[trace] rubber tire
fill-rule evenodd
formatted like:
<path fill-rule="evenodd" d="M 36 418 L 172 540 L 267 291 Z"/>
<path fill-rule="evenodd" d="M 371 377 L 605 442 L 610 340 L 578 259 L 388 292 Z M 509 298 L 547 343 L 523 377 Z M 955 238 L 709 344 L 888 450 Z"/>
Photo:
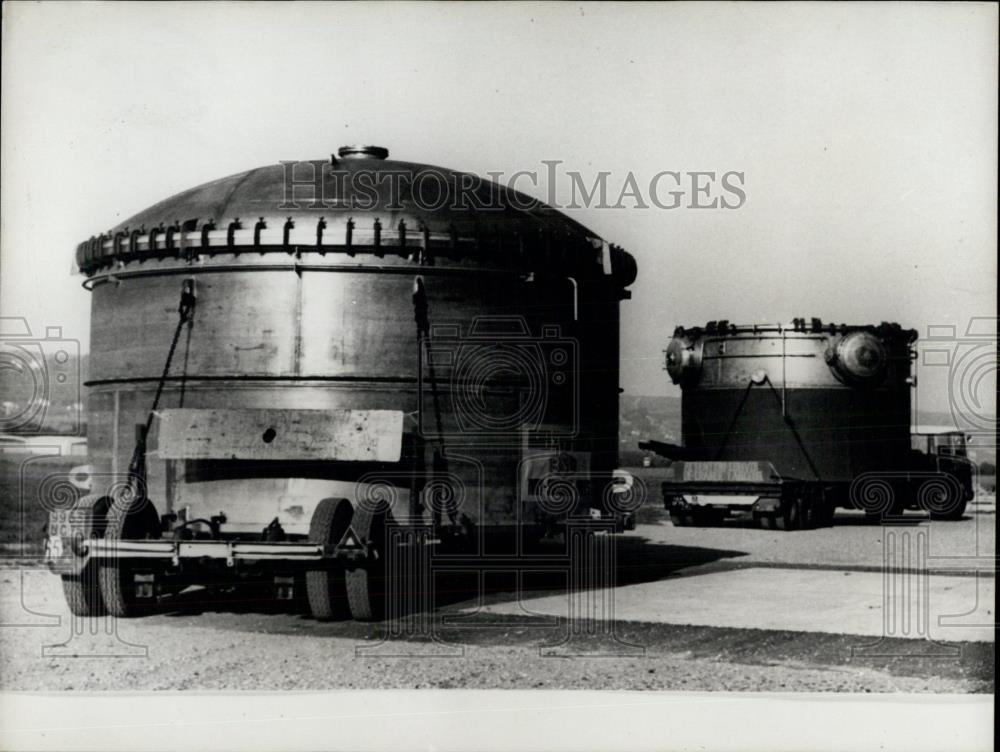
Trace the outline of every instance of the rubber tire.
<path fill-rule="evenodd" d="M 309 569 L 306 573 L 306 592 L 309 609 L 315 619 L 319 621 L 347 620 L 352 616 L 347 597 L 344 568 L 342 562 L 331 558 L 320 562 L 321 566 Z M 325 498 L 319 502 L 310 520 L 309 541 L 331 547 L 339 543 L 351 522 L 353 511 L 349 500 L 340 498 Z"/>
<path fill-rule="evenodd" d="M 811 498 L 806 498 L 798 500 L 799 514 L 799 529 L 804 530 L 811 530 L 820 526 L 819 521 L 821 514 L 820 509 L 815 499 Z"/>
<path fill-rule="evenodd" d="M 832 489 L 826 488 L 819 492 L 814 502 L 817 507 L 817 527 L 832 527 L 834 523 L 834 519 L 837 507 L 837 498 Z"/>
<path fill-rule="evenodd" d="M 99 573 L 97 563 L 92 561 L 87 563 L 79 575 L 63 575 L 61 579 L 64 596 L 71 613 L 75 616 L 93 617 L 105 615 L 107 611 L 101 592 L 99 581 Z"/>
<path fill-rule="evenodd" d="M 370 510 L 359 507 L 354 509 L 351 525 L 355 533 L 364 541 L 368 541 L 374 556 L 366 562 L 346 569 L 345 576 L 348 602 L 353 619 L 360 621 L 379 621 L 384 618 L 386 594 L 386 555 L 385 546 L 388 511 Z"/>
<path fill-rule="evenodd" d="M 135 563 L 127 559 L 101 559 L 99 567 L 99 577 L 100 591 L 108 614 L 120 618 L 130 618 L 144 615 L 150 612 L 155 605 L 156 599 L 140 599 L 136 597 L 134 583 Z M 160 537 L 159 517 L 151 501 L 144 499 L 136 499 L 125 505 L 113 504 L 108 515 L 105 540 L 130 540 Z"/>
<path fill-rule="evenodd" d="M 101 592 L 99 582 L 99 568 L 96 561 L 92 560 L 86 563 L 80 573 L 75 575 L 62 575 L 61 579 L 64 596 L 71 613 L 75 616 L 104 616 L 107 611 Z M 110 500 L 107 496 L 86 496 L 76 501 L 75 508 L 82 511 L 87 511 L 89 515 L 89 526 L 86 534 L 99 538 L 104 537 Z"/>
<path fill-rule="evenodd" d="M 833 522 L 835 511 L 835 507 L 832 501 L 828 499 L 824 499 L 813 502 L 816 506 L 813 511 L 815 523 L 815 527 L 820 528 L 833 526 Z"/>
<path fill-rule="evenodd" d="M 960 504 L 946 512 L 940 513 L 930 512 L 930 519 L 936 521 L 956 521 L 961 520 L 966 510 L 968 499 L 963 499 Z"/>
<path fill-rule="evenodd" d="M 785 531 L 793 531 L 799 529 L 802 524 L 802 505 L 800 500 L 793 499 L 783 503 L 779 512 L 775 514 L 774 519 L 777 529 Z"/>
<path fill-rule="evenodd" d="M 672 524 L 676 527 L 687 527 L 692 525 L 692 519 L 690 513 L 670 513 L 670 517 Z"/>

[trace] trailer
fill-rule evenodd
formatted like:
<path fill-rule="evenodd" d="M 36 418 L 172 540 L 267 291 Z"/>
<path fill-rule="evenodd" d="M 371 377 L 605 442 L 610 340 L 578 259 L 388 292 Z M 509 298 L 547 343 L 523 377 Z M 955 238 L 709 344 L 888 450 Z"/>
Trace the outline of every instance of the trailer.
<path fill-rule="evenodd" d="M 735 513 L 747 513 L 762 527 L 790 530 L 831 525 L 837 507 L 860 509 L 873 521 L 896 515 L 908 508 L 924 509 L 934 519 L 959 519 L 973 495 L 972 470 L 960 431 L 937 433 L 916 450 L 910 445 L 922 435 L 910 431 L 913 346 L 917 333 L 892 323 L 861 325 L 826 324 L 815 319 L 795 319 L 790 325 L 734 325 L 725 320 L 694 328 L 678 327 L 666 352 L 666 371 L 682 391 L 682 446 L 651 440 L 639 446 L 673 460 L 673 479 L 662 483 L 663 501 L 675 525 L 714 524 Z"/>

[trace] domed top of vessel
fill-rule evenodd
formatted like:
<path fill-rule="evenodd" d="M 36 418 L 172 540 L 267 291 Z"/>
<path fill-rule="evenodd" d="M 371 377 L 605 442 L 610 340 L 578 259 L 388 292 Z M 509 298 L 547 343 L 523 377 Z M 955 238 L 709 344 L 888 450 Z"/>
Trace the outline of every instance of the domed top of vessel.
<path fill-rule="evenodd" d="M 725 320 L 710 321 L 705 327 L 677 327 L 665 352 L 665 367 L 673 383 L 685 386 L 712 386 L 737 384 L 790 383 L 818 385 L 836 382 L 854 387 L 901 383 L 909 376 L 913 344 L 919 333 L 894 322 L 883 322 L 877 326 L 824 323 L 818 318 L 794 318 L 791 324 L 763 324 L 737 325 Z"/>
<path fill-rule="evenodd" d="M 154 257 L 160 259 L 233 253 L 285 251 L 298 255 L 309 252 L 407 258 L 419 252 L 423 257 L 480 264 L 543 267 L 608 266 L 607 253 L 626 286 L 634 279 L 634 262 L 628 254 L 607 244 L 575 220 L 536 199 L 478 176 L 442 167 L 389 159 L 389 150 L 376 145 L 343 146 L 329 159 L 271 164 L 212 181 L 169 197 L 77 247 L 77 264 L 88 276 L 109 265 Z"/>

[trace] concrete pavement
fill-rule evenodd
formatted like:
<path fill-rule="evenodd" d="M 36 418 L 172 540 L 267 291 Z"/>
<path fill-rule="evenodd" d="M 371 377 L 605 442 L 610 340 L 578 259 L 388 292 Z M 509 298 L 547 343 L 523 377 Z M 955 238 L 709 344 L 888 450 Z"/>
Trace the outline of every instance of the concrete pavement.
<path fill-rule="evenodd" d="M 754 567 L 626 585 L 612 590 L 534 597 L 487 605 L 482 609 L 488 613 L 540 615 L 566 617 L 572 614 L 610 620 L 843 634 L 873 637 L 885 636 L 942 641 L 993 641 L 994 578 L 967 577 L 901 572 L 885 576 L 881 573 L 764 567 Z"/>

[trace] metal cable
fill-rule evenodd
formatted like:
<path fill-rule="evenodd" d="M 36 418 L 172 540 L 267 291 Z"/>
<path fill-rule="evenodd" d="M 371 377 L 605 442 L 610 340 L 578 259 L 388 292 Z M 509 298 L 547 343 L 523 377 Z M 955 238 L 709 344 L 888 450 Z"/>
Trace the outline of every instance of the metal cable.
<path fill-rule="evenodd" d="M 418 275 L 414 281 L 413 301 L 417 331 L 418 347 L 425 351 L 431 384 L 438 441 L 443 452 L 443 440 L 444 432 L 440 406 L 440 402 L 429 341 L 430 337 L 429 308 L 423 278 Z"/>
<path fill-rule="evenodd" d="M 747 401 L 750 392 L 754 384 L 752 379 L 748 381 L 740 402 L 732 418 L 724 436 L 722 444 L 719 447 L 716 454 L 716 460 L 721 460 L 723 453 L 728 445 L 729 439 L 740 415 Z"/>
<path fill-rule="evenodd" d="M 764 381 L 782 409 L 782 419 L 784 423 L 790 430 L 810 469 L 818 480 L 822 480 L 821 476 L 806 448 L 804 443 L 791 418 L 786 413 L 784 403 L 776 390 L 769 377 L 765 375 Z M 723 453 L 727 447 L 731 434 L 748 398 L 750 392 L 755 382 L 750 379 L 724 436 L 723 441 L 716 453 L 716 460 L 721 460 Z"/>
<path fill-rule="evenodd" d="M 782 413 L 783 421 L 790 429 L 806 461 L 817 480 L 822 481 L 820 473 L 813 462 L 790 416 L 786 414 L 784 403 L 768 377 L 764 378 L 771 392 L 782 408 Z"/>
<path fill-rule="evenodd" d="M 417 328 L 418 351 L 426 354 L 434 409 L 438 448 L 434 453 L 432 464 L 432 475 L 436 476 L 439 472 L 447 472 L 448 463 L 445 455 L 443 422 L 441 412 L 440 399 L 430 345 L 429 307 L 423 278 L 419 276 L 414 278 L 413 297 L 414 315 Z M 456 520 L 456 510 L 449 506 L 448 513 L 449 518 L 453 524 Z M 436 518 L 439 512 L 435 509 L 434 514 Z M 418 388 L 418 401 L 420 396 Z"/>
<path fill-rule="evenodd" d="M 137 440 L 129 466 L 128 488 L 135 490 L 133 484 L 145 475 L 145 463 L 148 435 L 161 398 L 178 342 L 184 325 L 191 321 L 195 304 L 194 283 L 192 279 L 188 279 L 183 282 L 178 312 L 179 316 L 161 376 L 158 381 L 156 391 L 152 405 Z"/>

